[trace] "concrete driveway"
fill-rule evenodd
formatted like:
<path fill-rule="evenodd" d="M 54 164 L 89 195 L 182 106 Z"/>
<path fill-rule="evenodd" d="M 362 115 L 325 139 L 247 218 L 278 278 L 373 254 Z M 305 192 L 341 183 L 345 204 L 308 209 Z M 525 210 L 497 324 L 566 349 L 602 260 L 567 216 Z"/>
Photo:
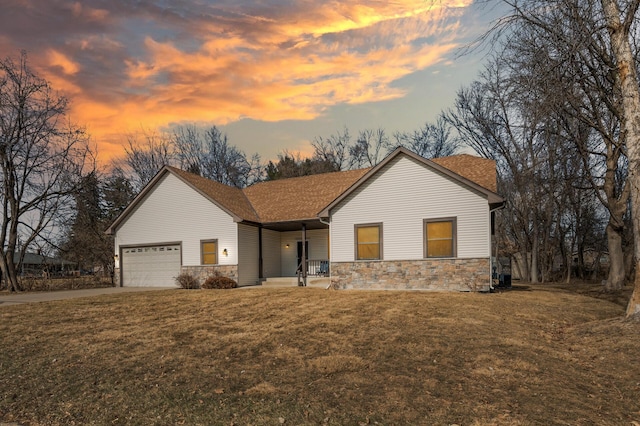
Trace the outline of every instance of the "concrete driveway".
<path fill-rule="evenodd" d="M 177 288 L 152 287 L 109 287 L 105 288 L 72 290 L 45 292 L 33 292 L 13 294 L 7 293 L 0 293 L 0 308 L 4 306 L 9 306 L 18 304 L 42 302 L 96 296 L 106 294 L 113 294 L 133 292 L 151 291 L 175 289 Z"/>

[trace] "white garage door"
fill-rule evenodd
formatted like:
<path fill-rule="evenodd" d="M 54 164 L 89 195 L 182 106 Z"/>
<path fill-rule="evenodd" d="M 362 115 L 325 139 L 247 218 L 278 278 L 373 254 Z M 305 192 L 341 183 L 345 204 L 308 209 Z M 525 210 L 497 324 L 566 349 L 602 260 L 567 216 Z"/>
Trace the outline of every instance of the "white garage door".
<path fill-rule="evenodd" d="M 122 248 L 122 270 L 123 286 L 142 287 L 167 287 L 176 286 L 175 277 L 180 274 L 181 256 L 180 245 L 160 245 L 162 246 Z"/>

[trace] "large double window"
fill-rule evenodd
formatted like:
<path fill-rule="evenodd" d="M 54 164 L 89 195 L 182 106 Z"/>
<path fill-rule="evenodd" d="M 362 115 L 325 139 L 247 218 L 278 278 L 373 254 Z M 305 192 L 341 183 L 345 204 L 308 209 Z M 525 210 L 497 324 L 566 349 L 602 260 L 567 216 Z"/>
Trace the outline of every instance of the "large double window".
<path fill-rule="evenodd" d="M 217 246 L 217 240 L 206 240 L 201 242 L 201 265 L 214 265 L 218 263 Z"/>
<path fill-rule="evenodd" d="M 425 257 L 430 258 L 444 258 L 456 256 L 456 218 L 444 218 L 442 219 L 429 219 L 424 221 L 425 247 Z"/>
<path fill-rule="evenodd" d="M 355 225 L 355 254 L 356 260 L 378 260 L 382 259 L 382 226 L 381 222 L 376 224 L 371 224 Z"/>

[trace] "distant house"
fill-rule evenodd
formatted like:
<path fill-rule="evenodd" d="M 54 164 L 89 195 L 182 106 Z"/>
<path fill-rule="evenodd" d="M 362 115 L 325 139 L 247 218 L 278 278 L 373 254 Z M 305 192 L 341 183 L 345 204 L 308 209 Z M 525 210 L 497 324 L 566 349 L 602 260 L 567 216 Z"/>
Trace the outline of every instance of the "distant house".
<path fill-rule="evenodd" d="M 172 167 L 164 167 L 107 230 L 115 236 L 116 275 L 122 286 L 175 286 L 174 277 L 184 271 L 203 278 L 217 272 L 235 279 L 241 286 L 256 285 L 272 277 L 326 276 L 335 289 L 409 289 L 471 291 L 489 289 L 491 278 L 492 214 L 505 203 L 496 192 L 495 161 L 464 155 L 428 160 L 399 147 L 374 168 L 331 173 L 258 183 L 244 189 L 230 187 Z"/>
<path fill-rule="evenodd" d="M 55 274 L 62 274 L 75 269 L 75 263 L 60 258 L 45 256 L 41 254 L 26 252 L 24 256 L 20 269 L 18 272 L 20 276 L 39 276 Z M 20 257 L 20 253 L 16 253 L 14 256 L 14 263 L 18 264 Z"/>
<path fill-rule="evenodd" d="M 568 267 L 570 267 L 572 277 L 588 278 L 586 279 L 606 278 L 608 274 L 610 265 L 610 259 L 608 251 L 604 250 L 597 250 L 588 246 L 581 252 L 573 250 L 570 261 L 564 256 L 560 254 L 556 254 L 553 258 L 553 262 L 551 272 L 557 274 L 557 276 L 565 276 Z M 524 265 L 524 257 L 520 252 L 513 255 L 514 262 L 518 265 Z M 522 279 L 521 272 L 522 266 L 519 266 L 516 271 L 517 275 L 513 278 Z M 529 261 L 532 254 L 528 253 Z"/>

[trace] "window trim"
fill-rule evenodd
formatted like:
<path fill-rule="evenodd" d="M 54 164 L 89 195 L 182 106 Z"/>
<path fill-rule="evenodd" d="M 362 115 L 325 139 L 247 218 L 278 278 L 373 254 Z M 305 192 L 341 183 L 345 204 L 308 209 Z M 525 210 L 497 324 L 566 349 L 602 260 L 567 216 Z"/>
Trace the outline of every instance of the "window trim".
<path fill-rule="evenodd" d="M 384 259 L 383 252 L 383 222 L 376 222 L 376 223 L 354 224 L 354 261 L 376 261 Z M 358 258 L 358 228 L 366 228 L 368 227 L 378 227 L 379 237 L 379 243 L 378 241 L 379 249 L 379 257 L 372 259 L 362 259 Z"/>
<path fill-rule="evenodd" d="M 440 218 L 432 218 L 423 220 L 423 257 L 426 259 L 438 259 L 457 258 L 457 244 L 458 240 L 457 235 L 457 217 L 444 217 Z M 452 222 L 452 256 L 428 256 L 428 242 L 427 227 L 429 223 L 438 223 L 441 222 Z"/>
<path fill-rule="evenodd" d="M 201 265 L 218 265 L 219 263 L 219 255 L 218 251 L 219 251 L 218 239 L 209 239 L 205 240 L 200 240 L 200 243 Z M 215 263 L 205 263 L 204 260 L 205 254 L 204 249 L 204 245 L 207 243 L 215 243 Z"/>

